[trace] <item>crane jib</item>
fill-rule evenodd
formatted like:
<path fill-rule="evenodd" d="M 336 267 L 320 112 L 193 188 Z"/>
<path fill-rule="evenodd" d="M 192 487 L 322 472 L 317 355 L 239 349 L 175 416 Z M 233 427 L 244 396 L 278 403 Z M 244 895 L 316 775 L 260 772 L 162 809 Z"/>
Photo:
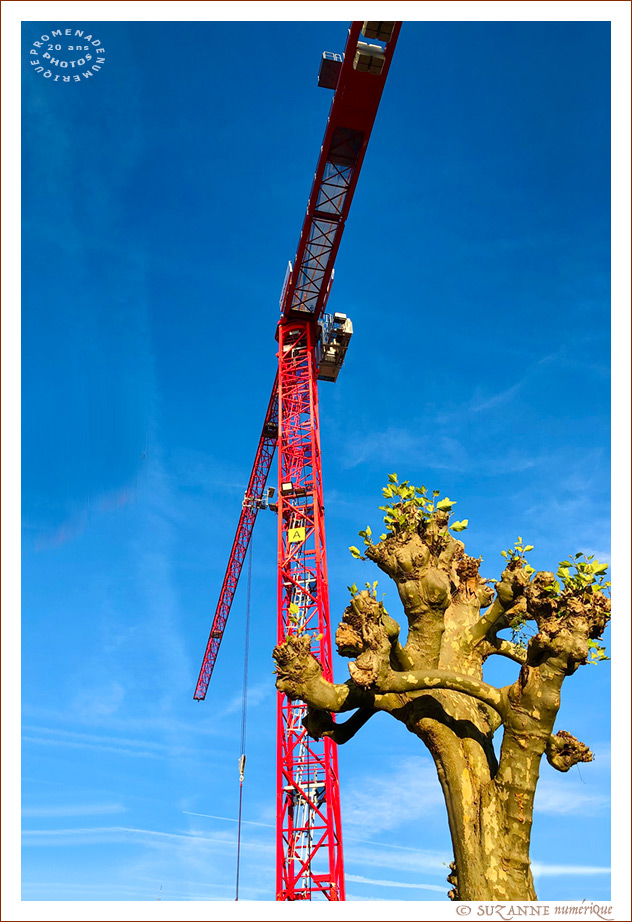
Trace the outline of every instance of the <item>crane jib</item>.
<path fill-rule="evenodd" d="M 368 74 L 354 69 L 355 53 L 363 23 L 353 21 L 339 74 L 293 268 L 284 288 L 282 315 L 288 315 L 292 311 L 318 319 L 326 301 L 338 247 L 400 29 L 401 22 L 395 23 L 385 49 L 381 74 Z M 258 510 L 257 502 L 261 499 L 274 454 L 278 426 L 277 383 L 275 379 L 246 494 L 253 498 L 253 510 L 242 509 L 194 695 L 195 700 L 204 700 Z"/>
<path fill-rule="evenodd" d="M 274 383 L 251 474 L 243 502 L 237 529 L 206 648 L 194 695 L 194 700 L 204 700 L 216 660 L 226 623 L 234 597 L 256 519 L 263 497 L 265 487 L 274 456 L 278 435 L 278 413 L 277 378 Z"/>
<path fill-rule="evenodd" d="M 354 68 L 355 52 L 363 23 L 354 22 L 351 28 L 329 116 L 291 275 L 284 294 L 281 313 L 285 316 L 309 313 L 318 321 L 322 313 L 334 263 L 384 86 L 401 24 L 396 23 L 385 49 L 381 73 L 368 75 Z"/>

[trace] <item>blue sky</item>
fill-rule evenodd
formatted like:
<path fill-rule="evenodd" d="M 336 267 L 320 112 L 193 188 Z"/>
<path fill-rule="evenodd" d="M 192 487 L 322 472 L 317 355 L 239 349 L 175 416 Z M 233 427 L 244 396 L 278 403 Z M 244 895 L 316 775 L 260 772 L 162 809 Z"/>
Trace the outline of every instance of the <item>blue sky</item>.
<path fill-rule="evenodd" d="M 51 24 L 28 21 L 22 32 L 22 390 L 23 900 L 233 900 L 245 587 L 239 589 L 208 695 L 200 705 L 192 697 L 275 369 L 274 331 L 285 266 L 293 256 L 331 98 L 315 81 L 321 51 L 344 49 L 344 22 L 84 22 L 106 47 L 106 65 L 93 79 L 76 85 L 50 84 L 28 66 L 28 49 Z M 347 553 L 361 527 L 379 524 L 380 489 L 390 471 L 456 498 L 469 553 L 483 556 L 485 576 L 499 576 L 502 550 L 521 536 L 535 545 L 532 563 L 547 570 L 578 549 L 609 561 L 610 227 L 610 22 L 405 22 L 343 239 L 329 307 L 350 314 L 356 330 L 338 383 L 320 390 L 331 605 L 335 626 L 346 603 L 348 584 L 378 577 Z M 386 715 L 379 715 L 339 753 L 348 900 L 445 901 L 451 848 L 438 782 L 424 746 Z M 608 663 L 584 668 L 566 682 L 558 724 L 591 745 L 596 761 L 564 776 L 542 766 L 531 853 L 539 899 L 610 899 Z M 243 900 L 271 901 L 274 891 L 274 689 L 270 654 L 275 640 L 275 520 L 265 511 L 254 536 L 249 711 L 241 886 Z M 515 677 L 511 663 L 492 664 L 486 677 L 502 685 Z M 384 577 L 387 609 L 398 618 L 399 602 Z"/>

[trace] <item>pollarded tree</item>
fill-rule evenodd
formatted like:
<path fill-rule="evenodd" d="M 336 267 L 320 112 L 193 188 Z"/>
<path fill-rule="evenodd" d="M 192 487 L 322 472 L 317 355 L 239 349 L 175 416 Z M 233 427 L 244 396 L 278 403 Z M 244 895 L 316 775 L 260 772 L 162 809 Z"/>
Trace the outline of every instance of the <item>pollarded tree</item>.
<path fill-rule="evenodd" d="M 310 637 L 293 634 L 274 650 L 278 690 L 309 705 L 304 723 L 312 738 L 328 736 L 340 744 L 348 741 L 374 713 L 386 710 L 423 741 L 433 757 L 446 802 L 454 853 L 449 879 L 452 900 L 536 900 L 529 857 L 534 797 L 543 754 L 554 768 L 564 773 L 577 763 L 593 760 L 589 748 L 564 729 L 553 734 L 563 680 L 581 665 L 607 658 L 599 642 L 610 616 L 609 583 L 605 582 L 607 566 L 581 554 L 560 563 L 557 573 L 533 571 L 524 557 L 532 548 L 519 539 L 513 550 L 502 552 L 507 562 L 499 582 L 479 576 L 480 560 L 466 555 L 463 544 L 449 533 L 463 531 L 468 521 L 449 523 L 454 503 L 390 476 L 383 496 L 392 502 L 384 506 L 386 531 L 375 544 L 370 529 L 360 533 L 367 547 L 364 555 L 395 581 L 409 623 L 406 644 L 399 643 L 400 627 L 376 597 L 376 583 L 359 592 L 355 586 L 335 637 L 339 654 L 354 659 L 349 665 L 350 679 L 342 685 L 325 681 L 320 665 L 310 652 Z M 514 684 L 499 689 L 483 681 L 483 663 L 492 654 L 507 657 L 521 666 Z M 491 737 L 502 725 L 503 734 L 499 760 L 495 754 Z M 355 711 L 344 723 L 335 723 L 331 713 Z M 535 623 L 535 631 L 527 641 L 528 624 Z M 511 639 L 499 635 L 505 629 L 511 629 Z M 363 557 L 357 548 L 350 549 L 354 556 Z"/>

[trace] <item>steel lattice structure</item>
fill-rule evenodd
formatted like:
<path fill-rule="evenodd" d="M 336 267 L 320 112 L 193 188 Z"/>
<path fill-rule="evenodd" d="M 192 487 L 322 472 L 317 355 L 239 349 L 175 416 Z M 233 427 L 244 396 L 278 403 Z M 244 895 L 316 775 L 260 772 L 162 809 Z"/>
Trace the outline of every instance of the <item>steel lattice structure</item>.
<path fill-rule="evenodd" d="M 278 410 L 277 379 L 275 384 L 268 408 L 248 486 L 242 504 L 242 509 L 226 572 L 220 594 L 194 696 L 194 700 L 203 700 L 207 690 L 241 572 L 256 519 L 263 497 L 266 483 L 274 456 L 278 435 Z"/>
<path fill-rule="evenodd" d="M 333 679 L 325 535 L 317 379 L 335 381 L 353 329 L 345 314 L 324 315 L 333 275 L 334 263 L 401 24 L 396 22 L 352 22 L 344 55 L 324 54 L 318 83 L 335 91 L 294 263 L 290 265 L 281 296 L 281 318 L 277 327 L 279 369 L 274 384 L 194 696 L 197 701 L 205 697 L 259 508 L 267 506 L 278 513 L 278 583 L 277 638 L 280 643 L 291 633 L 309 634 L 312 654 L 320 661 L 325 679 Z M 306 707 L 279 694 L 277 708 L 277 854 L 276 899 L 280 901 L 322 899 L 345 900 L 340 804 L 336 745 L 329 739 L 312 740 L 303 726 Z M 278 452 L 278 501 L 273 505 L 263 495 L 276 448 Z"/>
<path fill-rule="evenodd" d="M 278 515 L 278 642 L 282 642 L 289 634 L 309 634 L 312 652 L 322 665 L 325 678 L 333 679 L 325 541 L 316 367 L 312 324 L 288 320 L 279 325 L 279 351 L 278 400 L 280 437 L 278 447 L 280 493 Z M 278 695 L 277 744 L 277 813 L 279 833 L 277 841 L 277 900 L 310 899 L 317 893 L 331 900 L 345 900 L 336 748 L 329 739 L 316 741 L 309 738 L 302 722 L 306 709 L 303 704 Z"/>

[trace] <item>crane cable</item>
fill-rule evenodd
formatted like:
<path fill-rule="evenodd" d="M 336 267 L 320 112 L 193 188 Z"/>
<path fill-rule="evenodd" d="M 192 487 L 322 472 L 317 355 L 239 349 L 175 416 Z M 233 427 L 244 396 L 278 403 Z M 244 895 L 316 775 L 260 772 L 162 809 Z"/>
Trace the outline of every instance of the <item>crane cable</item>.
<path fill-rule="evenodd" d="M 239 765 L 239 800 L 238 823 L 236 878 L 236 891 L 235 902 L 239 899 L 240 850 L 241 844 L 242 807 L 243 786 L 246 757 L 246 728 L 247 706 L 247 691 L 249 648 L 250 622 L 251 586 L 252 578 L 252 553 L 253 543 L 251 537 L 248 559 L 247 593 L 246 608 L 245 641 L 242 698 L 241 735 Z"/>

